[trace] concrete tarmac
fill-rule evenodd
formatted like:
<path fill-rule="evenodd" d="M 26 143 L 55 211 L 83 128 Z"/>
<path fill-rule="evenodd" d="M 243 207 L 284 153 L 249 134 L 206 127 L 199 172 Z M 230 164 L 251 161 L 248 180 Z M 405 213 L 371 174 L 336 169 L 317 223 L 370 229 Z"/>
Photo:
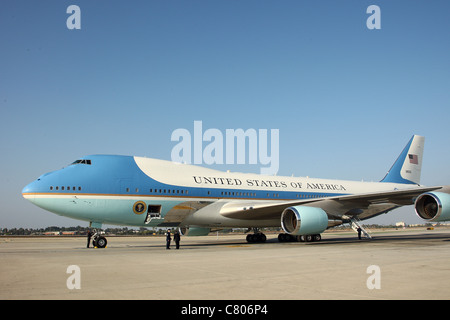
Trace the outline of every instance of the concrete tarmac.
<path fill-rule="evenodd" d="M 0 299 L 83 299 L 214 300 L 218 299 L 239 300 L 353 299 L 450 299 L 450 230 L 437 230 L 399 231 L 373 234 L 373 240 L 358 240 L 355 233 L 323 233 L 321 242 L 303 243 L 278 243 L 276 234 L 268 235 L 268 242 L 260 244 L 250 244 L 245 241 L 245 235 L 216 235 L 201 237 L 182 237 L 180 250 L 176 250 L 172 241 L 172 250 L 166 250 L 164 237 L 108 237 L 108 246 L 104 249 L 86 248 L 86 239 L 77 237 L 21 238 L 0 238 Z M 78 272 L 68 268 L 74 265 L 78 267 Z M 78 283 L 81 288 L 68 288 Z"/>

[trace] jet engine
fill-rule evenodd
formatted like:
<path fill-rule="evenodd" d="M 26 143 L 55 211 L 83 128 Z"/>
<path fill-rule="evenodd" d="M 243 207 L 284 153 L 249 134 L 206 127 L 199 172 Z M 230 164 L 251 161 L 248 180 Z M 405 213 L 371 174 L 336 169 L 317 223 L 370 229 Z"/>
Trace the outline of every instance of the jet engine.
<path fill-rule="evenodd" d="M 450 194 L 439 192 L 431 192 L 429 193 L 425 193 L 418 196 L 415 202 L 415 210 L 418 216 L 423 219 L 427 221 L 435 221 L 437 222 L 450 220 Z"/>
<path fill-rule="evenodd" d="M 205 236 L 209 234 L 211 230 L 210 228 L 196 227 L 182 227 L 184 228 L 180 228 L 180 231 L 181 235 L 186 236 Z"/>
<path fill-rule="evenodd" d="M 281 218 L 281 226 L 285 232 L 291 235 L 308 235 L 319 234 L 326 230 L 328 223 L 328 217 L 326 213 L 323 209 L 314 207 L 300 206 L 287 207 L 282 213 Z"/>

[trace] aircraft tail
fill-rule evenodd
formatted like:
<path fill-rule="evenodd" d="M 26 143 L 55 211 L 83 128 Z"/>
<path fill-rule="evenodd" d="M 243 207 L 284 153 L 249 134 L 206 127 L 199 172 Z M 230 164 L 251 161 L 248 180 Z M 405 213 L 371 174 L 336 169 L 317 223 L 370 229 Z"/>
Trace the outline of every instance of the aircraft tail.
<path fill-rule="evenodd" d="M 409 184 L 420 184 L 422 162 L 424 143 L 425 138 L 422 136 L 414 135 L 403 150 L 402 152 L 386 175 L 381 181 L 382 182 L 400 183 Z"/>

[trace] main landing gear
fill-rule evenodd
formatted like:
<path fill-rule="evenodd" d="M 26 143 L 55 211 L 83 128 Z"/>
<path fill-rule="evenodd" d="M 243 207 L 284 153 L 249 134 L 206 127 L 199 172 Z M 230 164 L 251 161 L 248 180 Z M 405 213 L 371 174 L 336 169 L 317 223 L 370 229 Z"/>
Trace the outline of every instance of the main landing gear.
<path fill-rule="evenodd" d="M 254 233 L 252 234 L 248 234 L 246 237 L 247 242 L 250 243 L 264 243 L 266 240 L 267 239 L 264 233 L 260 232 L 258 228 L 253 228 Z M 251 230 L 250 228 L 246 231 L 248 232 Z"/>
<path fill-rule="evenodd" d="M 321 240 L 321 235 L 319 234 L 307 235 L 301 235 L 296 236 L 285 233 L 282 233 L 278 235 L 278 241 L 281 242 L 316 242 Z M 246 231 L 248 232 L 253 229 L 254 234 L 248 234 L 246 237 L 247 242 L 250 243 L 262 243 L 266 242 L 266 235 L 261 232 L 258 228 L 250 228 Z"/>
<path fill-rule="evenodd" d="M 256 233 L 254 234 L 248 234 L 246 238 L 247 242 L 252 243 L 262 243 L 266 241 L 266 236 L 262 233 Z"/>
<path fill-rule="evenodd" d="M 280 234 L 279 233 L 278 238 L 279 242 L 312 242 L 319 241 L 321 240 L 321 236 L 320 234 L 310 235 L 306 235 L 296 236 L 284 233 Z"/>

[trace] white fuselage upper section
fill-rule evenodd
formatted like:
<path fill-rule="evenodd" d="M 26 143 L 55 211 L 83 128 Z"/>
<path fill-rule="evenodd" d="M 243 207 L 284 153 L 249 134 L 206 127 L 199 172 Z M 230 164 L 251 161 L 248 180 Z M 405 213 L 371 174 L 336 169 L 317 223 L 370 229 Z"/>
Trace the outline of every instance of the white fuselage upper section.
<path fill-rule="evenodd" d="M 251 190 L 258 191 L 281 192 L 317 193 L 335 195 L 346 194 L 358 194 L 409 188 L 414 187 L 411 185 L 390 183 L 370 182 L 360 182 L 341 180 L 336 180 L 302 177 L 268 176 L 256 174 L 229 172 L 224 172 L 216 170 L 192 165 L 176 163 L 169 161 L 139 157 L 133 157 L 139 168 L 149 177 L 161 183 L 191 188 L 199 188 L 236 190 Z"/>

